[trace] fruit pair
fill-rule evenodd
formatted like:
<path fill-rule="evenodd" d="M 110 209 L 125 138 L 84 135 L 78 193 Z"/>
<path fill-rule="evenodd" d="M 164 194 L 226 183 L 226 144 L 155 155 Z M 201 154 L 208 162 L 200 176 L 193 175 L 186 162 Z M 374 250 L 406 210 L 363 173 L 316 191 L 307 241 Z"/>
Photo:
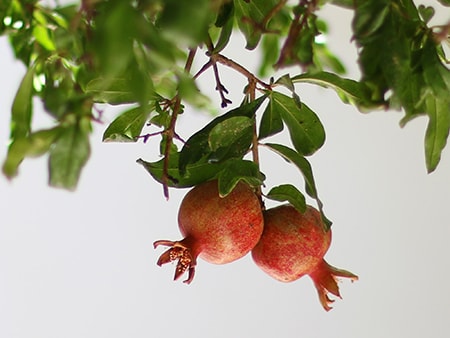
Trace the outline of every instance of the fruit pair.
<path fill-rule="evenodd" d="M 188 270 L 188 277 L 185 283 L 190 283 L 194 276 L 196 261 L 198 256 L 211 263 L 218 264 L 225 264 L 241 258 L 251 251 L 253 259 L 260 268 L 275 279 L 285 282 L 291 282 L 305 275 L 310 275 L 318 292 L 320 301 L 325 310 L 330 310 L 332 301 L 328 296 L 328 292 L 340 298 L 339 290 L 336 281 L 337 277 L 358 278 L 353 273 L 332 267 L 323 258 L 331 243 L 331 232 L 324 229 L 320 213 L 309 205 L 303 214 L 290 205 L 284 205 L 262 212 L 260 200 L 249 186 L 241 182 L 224 198 L 219 197 L 217 181 L 210 181 L 194 187 L 184 198 L 179 209 L 178 220 L 180 230 L 185 238 L 177 242 L 162 240 L 154 242 L 154 246 L 164 245 L 171 247 L 159 257 L 157 264 L 161 265 L 173 261 L 178 261 L 175 273 L 175 281 Z"/>

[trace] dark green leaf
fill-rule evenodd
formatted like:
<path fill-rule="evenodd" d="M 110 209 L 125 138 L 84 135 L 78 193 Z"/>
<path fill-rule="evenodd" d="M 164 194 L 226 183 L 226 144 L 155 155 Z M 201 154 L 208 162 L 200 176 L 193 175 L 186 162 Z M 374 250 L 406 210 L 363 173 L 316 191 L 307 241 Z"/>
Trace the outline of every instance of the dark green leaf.
<path fill-rule="evenodd" d="M 211 153 L 211 150 L 209 146 L 209 135 L 212 129 L 218 124 L 230 118 L 238 116 L 244 116 L 250 118 L 252 118 L 266 97 L 267 96 L 261 96 L 261 97 L 249 103 L 245 104 L 222 115 L 216 118 L 199 131 L 190 137 L 186 142 L 181 151 L 179 167 L 182 173 L 188 164 L 195 163 Z"/>
<path fill-rule="evenodd" d="M 164 7 L 159 20 L 159 25 L 168 32 L 172 33 L 177 39 L 183 38 L 188 40 L 186 42 L 200 43 L 205 41 L 208 28 L 215 17 L 211 10 L 211 4 L 209 0 L 197 0 L 194 5 L 191 1 L 183 0 L 166 0 L 163 2 Z"/>
<path fill-rule="evenodd" d="M 290 184 L 285 184 L 272 188 L 266 196 L 267 198 L 278 201 L 282 202 L 287 201 L 299 211 L 302 213 L 306 211 L 306 205 L 305 196 L 294 186 Z"/>
<path fill-rule="evenodd" d="M 235 116 L 221 122 L 214 126 L 209 134 L 208 143 L 212 153 L 208 158 L 211 161 L 220 161 L 224 159 L 235 157 L 241 157 L 248 152 L 253 136 L 253 127 L 254 119 L 244 116 Z"/>
<path fill-rule="evenodd" d="M 430 6 L 420 5 L 419 5 L 418 9 L 419 13 L 423 20 L 427 23 L 431 20 L 435 13 L 435 12 L 434 8 Z"/>
<path fill-rule="evenodd" d="M 62 127 L 56 127 L 51 129 L 38 131 L 30 134 L 26 137 L 16 138 L 9 147 L 7 156 L 2 168 L 3 172 L 8 178 L 12 178 L 17 175 L 20 163 L 27 157 L 37 157 L 42 155 L 48 151 L 59 135 Z"/>
<path fill-rule="evenodd" d="M 52 148 L 51 148 L 49 160 L 50 178 L 50 185 L 56 187 L 60 187 L 71 190 L 75 189 L 79 179 L 81 171 L 88 159 L 90 154 L 89 136 L 90 128 L 90 120 L 86 117 L 69 126 L 64 129 Z"/>
<path fill-rule="evenodd" d="M 446 6 L 450 6 L 450 0 L 438 0 L 442 5 Z"/>
<path fill-rule="evenodd" d="M 169 157 L 168 170 L 168 181 L 166 182 L 170 187 L 183 188 L 195 186 L 216 176 L 222 169 L 224 165 L 221 163 L 211 163 L 205 162 L 190 164 L 186 167 L 183 175 L 180 175 L 180 172 L 178 168 L 179 157 L 179 153 L 174 153 Z M 138 158 L 137 162 L 143 166 L 156 181 L 163 183 L 164 158 L 156 162 L 147 162 Z"/>
<path fill-rule="evenodd" d="M 21 82 L 13 102 L 11 116 L 11 139 L 19 138 L 27 136 L 30 131 L 30 127 L 32 112 L 32 105 L 33 83 L 34 76 L 35 70 L 34 66 L 31 66 L 26 73 Z"/>
<path fill-rule="evenodd" d="M 219 53 L 227 46 L 233 31 L 234 21 L 232 20 L 228 20 L 221 28 L 220 34 L 213 51 L 213 53 Z M 232 4 L 232 2 L 229 3 Z"/>
<path fill-rule="evenodd" d="M 292 143 L 297 151 L 306 156 L 312 154 L 322 146 L 325 140 L 325 131 L 317 115 L 302 102 L 300 108 L 295 99 L 274 91 L 271 98 L 273 101 L 273 109 L 278 111 L 284 122 L 287 126 L 289 130 Z"/>
<path fill-rule="evenodd" d="M 249 185 L 255 187 L 262 185 L 264 180 L 264 176 L 259 170 L 258 165 L 251 161 L 239 159 L 231 159 L 224 163 L 224 167 L 218 176 L 219 194 L 222 197 L 228 195 L 241 180 L 245 182 Z"/>
<path fill-rule="evenodd" d="M 365 83 L 343 78 L 335 74 L 327 72 L 319 72 L 317 73 L 308 73 L 302 74 L 292 77 L 292 81 L 295 83 L 310 83 L 319 85 L 325 87 L 329 87 L 335 90 L 344 103 L 350 103 L 362 109 L 372 109 L 382 107 L 383 102 L 372 100 L 370 90 Z"/>
<path fill-rule="evenodd" d="M 305 189 L 308 195 L 315 199 L 321 212 L 323 221 L 328 229 L 331 225 L 331 221 L 327 219 L 327 218 L 323 212 L 323 204 L 319 198 L 315 183 L 311 166 L 307 159 L 294 150 L 290 148 L 283 145 L 278 144 L 266 143 L 264 145 L 281 156 L 287 161 L 295 165 L 300 171 L 303 176 L 305 183 Z"/>
<path fill-rule="evenodd" d="M 136 107 L 126 111 L 119 115 L 108 127 L 105 131 L 103 135 L 103 142 L 135 142 L 140 134 L 145 124 L 148 119 L 153 107 L 148 107 Z"/>
<path fill-rule="evenodd" d="M 283 122 L 279 111 L 274 103 L 272 95 L 269 95 L 269 102 L 262 116 L 259 129 L 259 140 L 276 134 L 283 130 Z"/>

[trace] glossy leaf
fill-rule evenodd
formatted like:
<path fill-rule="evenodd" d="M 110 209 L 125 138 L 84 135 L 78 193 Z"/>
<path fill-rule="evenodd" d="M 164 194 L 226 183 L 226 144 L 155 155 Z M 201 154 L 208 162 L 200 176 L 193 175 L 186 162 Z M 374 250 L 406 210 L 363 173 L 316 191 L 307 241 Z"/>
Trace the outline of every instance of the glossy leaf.
<path fill-rule="evenodd" d="M 221 171 L 218 176 L 219 194 L 222 197 L 228 195 L 241 180 L 245 182 L 249 185 L 255 187 L 262 185 L 265 177 L 259 170 L 258 165 L 251 161 L 239 159 L 231 159 L 224 163 L 223 169 Z"/>
<path fill-rule="evenodd" d="M 173 153 L 169 158 L 168 175 L 168 179 L 167 183 L 169 187 L 180 188 L 185 188 L 195 186 L 216 176 L 222 169 L 224 165 L 221 163 L 210 163 L 205 161 L 203 162 L 190 164 L 186 167 L 183 175 L 181 175 L 178 167 L 179 157 L 179 153 Z M 137 163 L 141 164 L 156 181 L 163 183 L 164 158 L 156 162 L 148 162 L 138 158 Z"/>
<path fill-rule="evenodd" d="M 321 212 L 323 221 L 328 229 L 332 224 L 330 220 L 328 220 L 323 211 L 323 204 L 319 198 L 315 182 L 313 175 L 312 168 L 310 164 L 306 158 L 294 150 L 290 148 L 280 144 L 267 143 L 263 144 L 270 149 L 278 154 L 287 161 L 295 165 L 300 171 L 303 176 L 305 183 L 305 189 L 308 195 L 315 199 Z"/>
<path fill-rule="evenodd" d="M 284 122 L 287 126 L 289 130 L 291 140 L 296 150 L 300 153 L 306 156 L 312 154 L 322 146 L 325 140 L 325 131 L 317 115 L 303 103 L 299 106 L 297 102 L 292 98 L 277 92 L 272 92 L 271 99 L 273 102 L 273 109 L 278 111 Z"/>
<path fill-rule="evenodd" d="M 86 163 L 90 155 L 89 135 L 90 127 L 90 121 L 86 118 L 82 118 L 81 120 L 67 127 L 61 131 L 61 134 L 50 151 L 49 163 L 50 177 L 49 182 L 51 186 L 74 190 L 78 182 L 82 169 Z"/>
<path fill-rule="evenodd" d="M 230 118 L 238 116 L 243 116 L 248 118 L 252 118 L 266 97 L 267 96 L 263 96 L 249 103 L 247 103 L 216 118 L 199 131 L 193 135 L 187 140 L 180 153 L 180 162 L 179 166 L 182 173 L 185 170 L 187 165 L 198 161 L 208 155 L 212 152 L 209 145 L 209 136 L 212 129 L 220 123 Z"/>
<path fill-rule="evenodd" d="M 267 195 L 266 193 L 266 197 L 270 199 L 282 202 L 287 201 L 299 211 L 302 213 L 306 211 L 306 205 L 305 196 L 294 186 L 290 184 L 282 184 L 284 185 L 277 186 L 271 189 Z"/>
<path fill-rule="evenodd" d="M 136 107 L 126 111 L 121 114 L 108 126 L 103 135 L 103 142 L 136 142 L 137 138 L 141 133 L 144 126 L 147 121 L 152 110 L 152 107 Z"/>
<path fill-rule="evenodd" d="M 335 74 L 328 72 L 320 72 L 316 73 L 306 73 L 294 76 L 292 78 L 292 83 L 309 83 L 331 88 L 335 91 L 344 103 L 350 103 L 362 109 L 372 109 L 381 107 L 383 103 L 372 100 L 370 90 L 365 83 L 341 77 Z"/>
<path fill-rule="evenodd" d="M 259 130 L 259 134 L 258 138 L 261 139 L 277 134 L 283 130 L 283 121 L 280 113 L 277 106 L 274 103 L 274 101 L 270 95 L 269 97 L 269 102 L 267 106 L 262 115 Z"/>

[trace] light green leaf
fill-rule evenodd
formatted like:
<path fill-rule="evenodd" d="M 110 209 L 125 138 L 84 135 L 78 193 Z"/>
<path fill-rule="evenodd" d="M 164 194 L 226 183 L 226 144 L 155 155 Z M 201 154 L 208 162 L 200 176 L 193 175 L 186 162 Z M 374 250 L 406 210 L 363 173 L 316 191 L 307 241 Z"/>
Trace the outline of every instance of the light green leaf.
<path fill-rule="evenodd" d="M 13 141 L 8 150 L 8 153 L 3 165 L 2 169 L 5 176 L 11 179 L 17 175 L 20 163 L 27 157 L 37 157 L 46 153 L 59 135 L 62 127 L 56 127 L 51 129 L 37 131 L 25 137 L 18 138 Z"/>
<path fill-rule="evenodd" d="M 284 184 L 275 187 L 270 190 L 266 197 L 270 199 L 282 202 L 287 201 L 299 211 L 303 214 L 306 210 L 306 205 L 305 196 L 294 186 L 290 184 Z"/>
<path fill-rule="evenodd" d="M 336 91 L 336 92 L 344 103 L 349 103 L 354 105 L 361 109 L 373 109 L 383 107 L 383 102 L 372 100 L 370 90 L 365 83 L 341 77 L 335 74 L 323 71 L 323 72 L 301 74 L 292 77 L 292 82 L 297 83 L 309 83 L 331 88 Z"/>
<path fill-rule="evenodd" d="M 76 188 L 82 169 L 86 163 L 90 155 L 89 135 L 90 127 L 89 119 L 87 117 L 81 119 L 76 123 L 65 128 L 52 148 L 50 152 L 49 163 L 50 175 L 49 182 L 51 186 L 73 190 Z"/>
<path fill-rule="evenodd" d="M 33 27 L 33 35 L 38 43 L 47 50 L 50 51 L 55 51 L 56 49 L 55 45 L 51 37 L 50 36 L 48 29 L 42 25 L 38 24 Z"/>
<path fill-rule="evenodd" d="M 94 101 L 102 103 L 117 104 L 133 103 L 137 101 L 137 97 L 132 90 L 130 83 L 126 79 L 118 78 L 111 79 L 101 78 L 95 78 L 86 84 L 85 92 L 93 97 Z"/>
<path fill-rule="evenodd" d="M 135 107 L 124 112 L 117 117 L 108 127 L 105 131 L 103 135 L 103 142 L 136 142 L 137 138 L 140 134 L 144 126 L 148 119 L 150 114 L 153 109 L 152 107 Z"/>
<path fill-rule="evenodd" d="M 21 82 L 13 102 L 11 116 L 11 139 L 19 138 L 27 136 L 30 131 L 30 127 L 32 111 L 33 78 L 34 79 L 35 70 L 34 66 L 31 66 L 26 73 Z"/>

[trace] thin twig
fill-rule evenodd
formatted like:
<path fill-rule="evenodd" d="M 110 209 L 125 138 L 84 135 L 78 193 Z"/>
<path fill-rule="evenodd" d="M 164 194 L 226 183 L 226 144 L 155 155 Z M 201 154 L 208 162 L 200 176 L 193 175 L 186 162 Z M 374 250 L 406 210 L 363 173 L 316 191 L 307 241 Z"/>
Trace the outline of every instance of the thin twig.
<path fill-rule="evenodd" d="M 168 184 L 169 178 L 169 174 L 168 172 L 170 160 L 170 152 L 173 142 L 173 138 L 179 138 L 175 132 L 176 122 L 181 109 L 181 98 L 178 93 L 175 98 L 170 121 L 169 126 L 164 133 L 167 136 L 164 152 L 163 170 L 162 179 L 163 189 L 165 198 L 168 199 L 169 197 L 169 188 Z M 184 70 L 189 73 L 196 53 L 196 48 L 190 50 L 188 56 Z"/>

